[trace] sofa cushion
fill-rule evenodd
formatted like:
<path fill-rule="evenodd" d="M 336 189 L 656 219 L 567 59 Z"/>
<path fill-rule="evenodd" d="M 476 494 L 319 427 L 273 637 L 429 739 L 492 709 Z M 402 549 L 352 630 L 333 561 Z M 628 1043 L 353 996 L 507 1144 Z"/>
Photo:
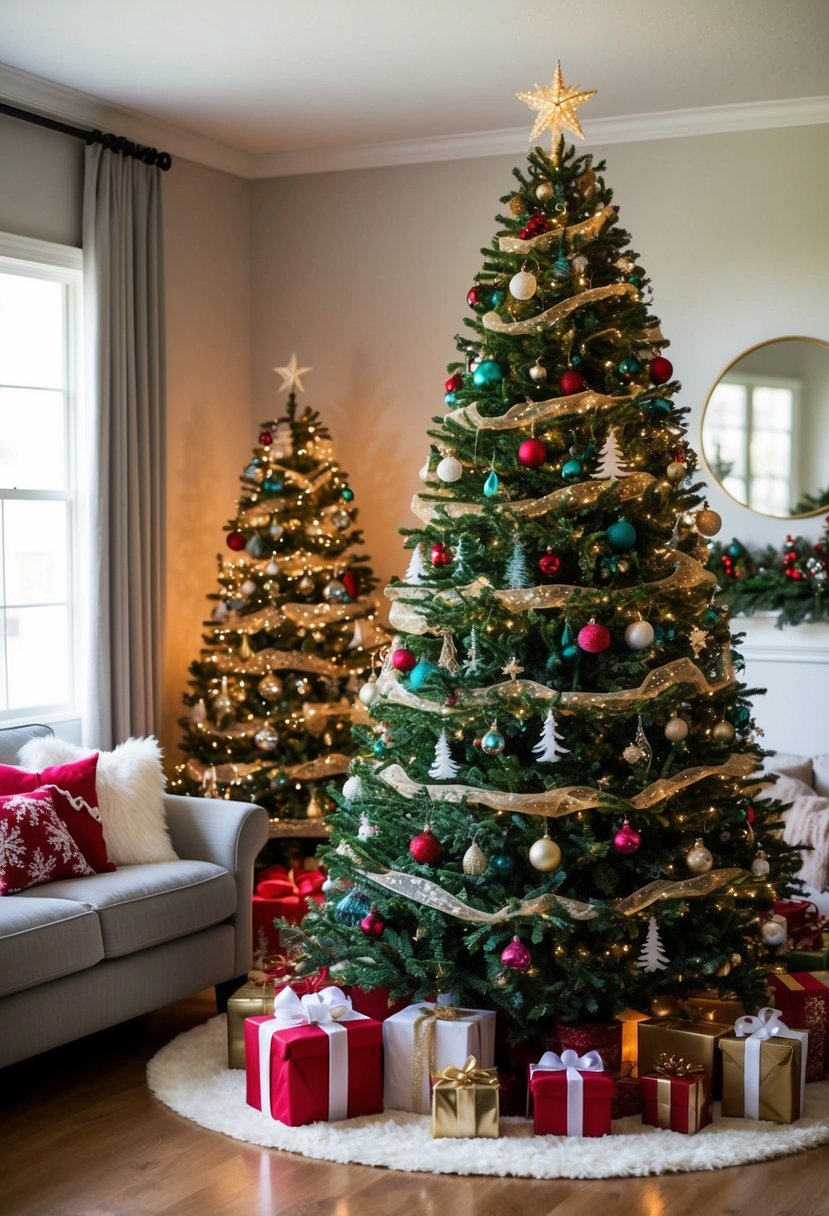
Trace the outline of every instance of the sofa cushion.
<path fill-rule="evenodd" d="M 45 787 L 29 793 L 0 794 L 0 896 L 14 894 L 36 885 L 47 884 L 54 879 L 92 875 L 94 871 L 85 858 L 64 822 L 55 811 L 51 787 Z"/>
<path fill-rule="evenodd" d="M 74 900 L 98 914 L 105 958 L 123 956 L 189 934 L 224 920 L 235 912 L 237 900 L 235 880 L 224 869 L 211 863 L 192 860 L 124 866 L 112 873 L 59 881 L 33 890 L 62 899 Z"/>
<path fill-rule="evenodd" d="M 47 785 L 52 789 L 52 800 L 56 814 L 63 821 L 76 844 L 94 872 L 112 871 L 115 867 L 108 859 L 96 789 L 97 752 L 65 765 L 48 766 L 39 773 L 0 763 L 0 794 L 15 794 L 31 792 Z"/>
<path fill-rule="evenodd" d="M 44 887 L 33 889 L 30 895 L 11 895 L 0 900 L 0 997 L 94 966 L 104 958 L 104 951 L 99 922 L 96 914 L 81 904 L 62 899 L 43 897 Z"/>
<path fill-rule="evenodd" d="M 787 777 L 791 777 L 803 782 L 807 785 L 812 786 L 814 782 L 812 758 L 791 754 L 777 753 L 767 759 L 766 764 L 767 769 Z"/>
<path fill-rule="evenodd" d="M 814 778 L 813 782 L 816 793 L 823 797 L 829 797 L 829 754 L 822 754 L 813 757 L 812 762 Z"/>

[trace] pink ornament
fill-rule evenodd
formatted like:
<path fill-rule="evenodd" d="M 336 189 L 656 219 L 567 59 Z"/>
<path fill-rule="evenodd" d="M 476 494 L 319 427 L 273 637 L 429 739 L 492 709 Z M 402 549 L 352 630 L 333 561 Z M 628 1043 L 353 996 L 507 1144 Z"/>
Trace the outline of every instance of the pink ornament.
<path fill-rule="evenodd" d="M 526 970 L 531 966 L 532 960 L 530 952 L 516 935 L 502 952 L 500 958 L 501 963 L 506 967 L 521 971 Z"/>
<path fill-rule="evenodd" d="M 611 643 L 611 636 L 607 627 L 592 621 L 580 629 L 577 638 L 578 646 L 585 652 L 597 654 L 607 649 Z"/>
<path fill-rule="evenodd" d="M 406 648 L 401 648 L 393 652 L 392 657 L 392 664 L 395 669 L 405 673 L 411 670 L 417 664 L 417 657 L 412 651 Z"/>
<path fill-rule="evenodd" d="M 373 909 L 360 921 L 359 926 L 361 930 L 365 935 L 379 938 L 383 934 L 385 927 L 385 923 L 379 915 L 375 908 Z"/>
<path fill-rule="evenodd" d="M 542 441 L 534 437 L 524 440 L 520 445 L 518 451 L 518 462 L 526 467 L 537 468 L 544 464 L 548 455 L 548 449 Z"/>
<path fill-rule="evenodd" d="M 641 845 L 641 835 L 625 820 L 622 826 L 613 837 L 613 846 L 619 854 L 626 856 L 634 854 L 638 851 Z"/>

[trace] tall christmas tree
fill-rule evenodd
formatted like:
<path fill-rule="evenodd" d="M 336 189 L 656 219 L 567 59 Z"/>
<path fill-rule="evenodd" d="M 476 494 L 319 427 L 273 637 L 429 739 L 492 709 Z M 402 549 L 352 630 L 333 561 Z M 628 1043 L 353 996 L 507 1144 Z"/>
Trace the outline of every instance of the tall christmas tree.
<path fill-rule="evenodd" d="M 344 979 L 419 999 L 442 991 L 466 1006 L 493 1005 L 505 1011 L 518 1035 L 557 1018 L 574 1023 L 699 987 L 735 990 L 750 1008 L 765 1000 L 765 960 L 780 926 L 764 926 L 774 894 L 783 894 L 800 858 L 774 835 L 781 804 L 751 801 L 761 751 L 726 612 L 712 606 L 717 579 L 705 568 L 707 541 L 721 521 L 700 499 L 685 422 L 646 275 L 597 164 L 558 137 L 567 126 L 581 136 L 576 108 L 592 94 L 566 87 L 558 66 L 552 86 L 519 96 L 539 112 L 531 138 L 551 127 L 552 153 L 535 147 L 517 181 L 467 301 L 473 312 L 445 387 L 448 412 L 436 421 L 423 489 L 412 506 L 422 525 L 407 535 L 423 559 L 387 589 L 396 636 L 376 686 L 366 691 L 376 726 L 352 768 L 325 857 L 332 885 L 326 904 L 304 923 L 306 966 L 332 962 Z"/>
<path fill-rule="evenodd" d="M 259 442 L 241 478 L 242 490 L 234 518 L 227 524 L 227 556 L 219 556 L 219 587 L 199 658 L 192 663 L 182 746 L 188 758 L 178 771 L 172 787 L 184 793 L 249 800 L 265 807 L 274 818 L 291 820 L 322 815 L 328 781 L 345 772 L 353 750 L 354 696 L 370 669 L 370 655 L 384 637 L 371 591 L 376 583 L 366 557 L 356 550 L 362 542 L 347 476 L 337 463 L 333 443 L 316 410 L 298 407 L 295 390 L 303 391 L 302 377 L 311 369 L 298 368 L 294 355 L 287 367 L 277 369 L 289 394 L 285 416 L 262 424 Z"/>

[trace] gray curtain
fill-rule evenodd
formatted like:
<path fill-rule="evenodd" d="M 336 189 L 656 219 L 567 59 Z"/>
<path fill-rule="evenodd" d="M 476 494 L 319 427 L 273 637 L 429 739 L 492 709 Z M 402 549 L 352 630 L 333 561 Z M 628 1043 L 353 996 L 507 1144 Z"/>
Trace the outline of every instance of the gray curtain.
<path fill-rule="evenodd" d="M 88 434 L 86 504 L 93 541 L 91 561 L 84 580 L 91 599 L 90 627 L 80 672 L 84 743 L 106 749 L 132 736 L 158 733 L 162 652 L 162 595 L 165 523 L 165 378 L 161 170 L 93 143 L 86 148 L 83 219 L 87 428 Z"/>

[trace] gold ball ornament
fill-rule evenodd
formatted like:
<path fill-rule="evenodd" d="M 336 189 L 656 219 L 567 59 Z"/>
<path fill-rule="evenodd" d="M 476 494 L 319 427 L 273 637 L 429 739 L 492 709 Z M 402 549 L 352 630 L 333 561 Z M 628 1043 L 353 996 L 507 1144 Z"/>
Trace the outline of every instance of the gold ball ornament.
<path fill-rule="evenodd" d="M 720 515 L 706 506 L 695 514 L 694 521 L 698 532 L 704 536 L 709 537 L 715 536 L 722 529 L 722 519 Z"/>
<path fill-rule="evenodd" d="M 520 216 L 528 211 L 528 207 L 523 198 L 519 195 L 514 195 L 510 200 L 509 206 L 512 214 L 516 216 Z"/>
<path fill-rule="evenodd" d="M 730 960 L 732 968 L 739 967 L 742 963 L 742 956 L 739 952 L 735 952 L 730 956 Z"/>
<path fill-rule="evenodd" d="M 509 981 L 508 977 L 505 973 L 501 973 L 496 976 L 494 982 L 495 986 L 501 989 L 505 988 Z"/>
<path fill-rule="evenodd" d="M 541 872 L 548 872 L 556 869 L 561 865 L 562 855 L 558 844 L 547 836 L 543 837 L 534 842 L 529 851 L 529 859 L 532 865 Z"/>
<path fill-rule="evenodd" d="M 476 842 L 474 840 L 465 853 L 462 860 L 462 869 L 465 874 L 473 876 L 480 876 L 485 872 L 488 864 L 488 859 Z"/>
<path fill-rule="evenodd" d="M 676 715 L 672 715 L 666 724 L 664 730 L 665 738 L 670 742 L 681 742 L 688 736 L 688 725 L 684 720 Z"/>
<path fill-rule="evenodd" d="M 724 720 L 717 723 L 712 730 L 712 737 L 716 742 L 723 743 L 729 743 L 733 741 L 736 733 L 734 726 L 730 723 Z"/>
<path fill-rule="evenodd" d="M 539 184 L 535 190 L 535 196 L 537 200 L 543 203 L 549 202 L 554 197 L 554 188 L 551 182 L 545 181 Z"/>
<path fill-rule="evenodd" d="M 685 855 L 685 860 L 687 867 L 691 873 L 699 875 L 706 874 L 712 869 L 714 860 L 712 855 L 705 845 L 702 839 L 698 838 Z"/>
<path fill-rule="evenodd" d="M 681 462 L 673 462 L 667 466 L 666 475 L 668 479 L 672 484 L 679 484 L 687 477 L 687 468 L 685 464 Z"/>

